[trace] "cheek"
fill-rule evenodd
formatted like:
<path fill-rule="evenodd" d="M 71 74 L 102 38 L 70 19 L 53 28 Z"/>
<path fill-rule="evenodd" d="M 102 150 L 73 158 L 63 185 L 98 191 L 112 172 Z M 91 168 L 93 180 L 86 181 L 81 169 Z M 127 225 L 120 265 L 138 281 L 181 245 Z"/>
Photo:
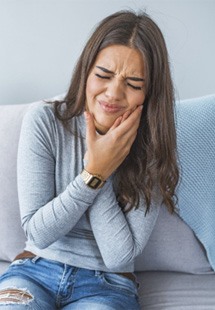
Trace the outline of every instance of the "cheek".
<path fill-rule="evenodd" d="M 143 104 L 145 100 L 145 94 L 144 92 L 141 96 L 140 100 L 140 104 Z"/>
<path fill-rule="evenodd" d="M 131 98 L 132 106 L 134 107 L 138 105 L 142 105 L 145 99 L 145 95 L 144 93 L 141 93 L 137 94 L 135 96 L 131 96 Z"/>
<path fill-rule="evenodd" d="M 101 90 L 101 86 L 99 82 L 94 78 L 96 77 L 90 76 L 89 77 L 87 81 L 86 90 L 86 96 L 87 98 L 91 98 L 97 95 Z"/>

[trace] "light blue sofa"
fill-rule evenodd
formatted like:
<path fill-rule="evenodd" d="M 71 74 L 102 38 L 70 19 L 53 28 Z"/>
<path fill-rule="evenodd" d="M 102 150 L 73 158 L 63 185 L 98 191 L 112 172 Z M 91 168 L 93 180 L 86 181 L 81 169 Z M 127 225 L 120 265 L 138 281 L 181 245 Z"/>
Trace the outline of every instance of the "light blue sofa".
<path fill-rule="evenodd" d="M 143 310 L 215 310 L 215 274 L 211 268 L 205 251 L 202 245 L 192 230 L 176 213 L 171 216 L 164 207 L 161 207 L 157 222 L 143 253 L 137 258 L 135 267 L 137 278 L 140 284 L 139 292 L 141 305 Z M 27 110 L 32 104 L 25 104 L 21 105 L 16 105 L 0 106 L 0 273 L 2 273 L 17 254 L 23 250 L 25 241 L 25 237 L 20 224 L 16 179 L 16 161 L 18 141 L 22 119 Z M 180 117 L 190 109 L 195 111 L 195 107 L 202 105 L 209 115 L 215 119 L 215 95 L 183 101 L 177 103 L 177 114 L 179 110 Z M 198 145 L 198 137 L 199 131 L 204 130 L 204 122 L 208 122 L 204 112 L 203 114 L 202 121 L 192 126 L 192 130 L 196 130 L 196 142 Z M 189 125 L 181 128 L 177 128 L 180 132 L 179 139 L 186 136 L 186 142 L 189 147 Z M 194 112 L 189 119 L 190 124 L 194 124 L 197 120 Z M 195 183 L 188 184 L 195 195 Z M 215 149 L 214 156 L 209 158 L 213 160 L 212 167 L 214 167 L 215 157 Z M 181 161 L 182 172 L 185 166 Z M 183 146 L 180 151 L 183 158 Z M 180 190 L 179 192 L 179 209 L 180 207 Z M 199 155 L 195 153 L 195 160 Z M 214 181 L 214 192 L 215 190 L 215 179 Z"/>

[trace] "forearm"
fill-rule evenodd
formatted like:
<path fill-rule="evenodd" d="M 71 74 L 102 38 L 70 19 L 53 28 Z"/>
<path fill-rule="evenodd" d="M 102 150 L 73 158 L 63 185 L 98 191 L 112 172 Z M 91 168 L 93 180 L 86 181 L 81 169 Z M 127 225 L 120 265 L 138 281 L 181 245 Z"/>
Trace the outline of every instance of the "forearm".
<path fill-rule="evenodd" d="M 43 106 L 32 110 L 24 118 L 19 142 L 17 171 L 18 179 L 18 189 L 20 209 L 22 225 L 27 236 L 38 248 L 45 248 L 69 232 L 87 209 L 93 202 L 99 191 L 88 188 L 79 175 L 79 170 L 81 170 L 81 158 L 79 161 L 79 167 L 76 172 L 69 171 L 74 160 L 77 164 L 76 152 L 82 158 L 82 153 L 75 148 L 76 145 L 75 138 L 69 139 L 66 145 L 62 143 L 66 137 L 66 133 L 57 123 L 54 115 L 50 110 L 49 106 Z M 74 152 L 68 153 L 74 148 Z M 64 150 L 67 145 L 67 151 Z"/>
<path fill-rule="evenodd" d="M 158 214 L 158 208 L 154 207 L 145 217 L 145 208 L 142 202 L 137 210 L 133 210 L 126 214 L 121 209 L 117 202 L 113 191 L 111 182 L 108 182 L 108 186 L 105 191 L 101 191 L 94 201 L 93 205 L 89 209 L 89 213 L 91 225 L 93 232 L 102 256 L 105 264 L 108 268 L 113 269 L 131 262 L 135 257 L 141 253 L 148 240 L 149 237 L 152 230 Z"/>
<path fill-rule="evenodd" d="M 33 241 L 38 248 L 45 248 L 69 232 L 76 224 L 92 203 L 99 190 L 95 191 L 87 187 L 79 175 L 74 181 L 69 184 L 65 191 L 45 204 L 39 204 L 39 199 L 34 199 L 29 202 L 29 191 L 26 195 L 23 191 L 24 189 L 19 188 L 20 195 L 20 208 L 23 228 L 29 240 Z M 40 195 L 43 193 L 40 190 Z"/>

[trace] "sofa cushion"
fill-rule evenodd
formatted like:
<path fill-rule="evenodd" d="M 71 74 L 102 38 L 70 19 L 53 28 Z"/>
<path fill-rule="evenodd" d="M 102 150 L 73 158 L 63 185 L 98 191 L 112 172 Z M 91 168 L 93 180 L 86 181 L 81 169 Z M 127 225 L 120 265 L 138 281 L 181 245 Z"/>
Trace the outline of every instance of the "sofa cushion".
<path fill-rule="evenodd" d="M 215 113 L 215 94 L 185 100 L 178 102 L 177 107 L 176 119 L 177 137 L 178 155 L 181 168 L 181 179 L 177 190 L 178 200 L 178 211 L 181 217 L 193 230 L 198 239 L 200 240 L 206 250 L 208 259 L 213 269 L 215 270 L 215 189 Z"/>
<path fill-rule="evenodd" d="M 215 278 L 214 274 L 201 275 L 197 275 L 174 272 L 158 272 L 147 272 L 137 273 L 137 279 L 139 283 L 141 283 L 139 290 L 139 296 L 141 307 L 141 309 L 148 310 L 211 310 L 215 310 Z"/>
<path fill-rule="evenodd" d="M 177 139 L 181 178 L 177 189 L 178 201 L 178 211 L 183 221 L 175 214 L 172 217 L 163 211 L 158 218 L 155 228 L 143 253 L 137 260 L 136 265 L 136 270 L 155 270 L 200 273 L 210 273 L 211 269 L 208 263 L 208 259 L 211 266 L 214 251 L 215 235 L 214 215 L 215 217 L 214 206 L 215 199 L 214 190 L 214 162 L 215 164 L 214 147 L 215 95 L 210 95 L 176 102 L 176 117 Z M 205 251 L 205 247 L 207 251 L 207 257 Z"/>
<path fill-rule="evenodd" d="M 214 274 L 208 261 L 205 250 L 202 245 L 196 237 L 191 229 L 176 213 L 170 214 L 166 208 L 162 206 L 159 213 L 154 229 L 142 254 L 137 257 L 135 263 L 135 271 L 172 271 L 197 274 L 213 273 Z"/>
<path fill-rule="evenodd" d="M 21 105 L 6 105 L 0 106 L 0 182 L 1 186 L 0 191 L 0 217 L 1 221 L 0 230 L 0 261 L 10 261 L 15 257 L 17 253 L 24 249 L 25 239 L 24 233 L 21 227 L 17 190 L 16 162 L 18 142 L 22 119 L 29 106 L 28 104 L 23 104 Z"/>
<path fill-rule="evenodd" d="M 0 262 L 11 262 L 18 253 L 24 249 L 26 239 L 23 231 L 21 227 L 17 188 L 17 171 L 16 167 L 17 163 L 17 154 L 20 131 L 23 117 L 27 110 L 36 105 L 41 103 L 41 101 L 37 101 L 29 104 L 11 105 L 0 105 L 0 217 L 1 221 L 0 230 Z M 61 94 L 54 97 L 47 99 L 49 101 L 64 99 L 65 94 Z"/>
<path fill-rule="evenodd" d="M 8 262 L 4 261 L 1 261 L 0 259 L 0 275 L 1 275 L 6 271 L 10 264 L 10 262 L 6 261 Z"/>

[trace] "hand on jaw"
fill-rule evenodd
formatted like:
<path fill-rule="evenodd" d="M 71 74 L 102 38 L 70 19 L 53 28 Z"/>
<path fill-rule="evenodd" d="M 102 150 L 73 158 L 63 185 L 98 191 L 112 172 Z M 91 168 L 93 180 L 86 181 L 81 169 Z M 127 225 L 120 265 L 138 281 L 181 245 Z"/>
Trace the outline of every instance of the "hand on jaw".
<path fill-rule="evenodd" d="M 105 180 L 117 169 L 129 153 L 132 145 L 136 137 L 138 126 L 139 128 L 140 119 L 142 110 L 142 106 L 138 106 L 133 110 L 127 111 L 121 116 L 116 119 L 114 123 L 105 135 L 97 135 L 92 115 L 88 112 L 85 112 L 86 126 L 86 137 L 87 151 L 84 158 L 87 162 L 85 168 L 89 173 L 94 174 L 98 174 Z"/>

